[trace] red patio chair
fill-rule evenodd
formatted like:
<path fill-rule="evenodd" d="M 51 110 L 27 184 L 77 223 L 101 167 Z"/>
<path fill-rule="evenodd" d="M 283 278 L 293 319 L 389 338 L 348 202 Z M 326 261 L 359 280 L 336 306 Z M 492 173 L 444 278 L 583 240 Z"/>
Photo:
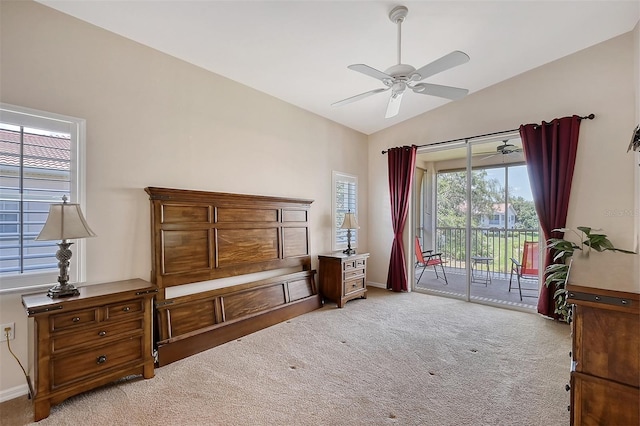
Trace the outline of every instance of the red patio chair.
<path fill-rule="evenodd" d="M 522 292 L 521 279 L 528 278 L 538 280 L 539 274 L 539 247 L 538 242 L 525 241 L 524 243 L 522 260 L 521 264 L 516 258 L 511 258 L 512 263 L 512 267 L 509 284 L 509 292 L 511 291 L 514 272 L 516 273 L 519 292 L 521 302 L 523 297 Z M 535 296 L 531 296 L 525 295 L 524 297 L 537 297 L 537 293 Z"/>
<path fill-rule="evenodd" d="M 433 253 L 433 250 L 429 250 L 423 251 L 420 245 L 418 237 L 415 237 L 415 249 L 417 261 L 416 263 L 416 267 L 422 267 L 422 270 L 418 279 L 417 282 L 419 282 L 427 266 L 433 266 L 436 274 L 436 278 L 439 279 L 440 277 L 437 270 L 437 266 L 440 266 L 445 284 L 448 285 L 446 274 L 443 266 L 444 262 L 441 257 L 443 253 Z"/>

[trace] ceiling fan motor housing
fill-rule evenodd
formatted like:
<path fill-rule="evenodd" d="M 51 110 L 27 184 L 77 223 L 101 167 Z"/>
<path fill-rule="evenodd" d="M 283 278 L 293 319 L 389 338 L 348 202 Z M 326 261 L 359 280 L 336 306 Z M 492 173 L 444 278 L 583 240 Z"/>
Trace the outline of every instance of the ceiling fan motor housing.
<path fill-rule="evenodd" d="M 410 80 L 414 74 L 416 70 L 413 66 L 405 64 L 396 64 L 385 70 L 385 73 L 399 80 Z"/>

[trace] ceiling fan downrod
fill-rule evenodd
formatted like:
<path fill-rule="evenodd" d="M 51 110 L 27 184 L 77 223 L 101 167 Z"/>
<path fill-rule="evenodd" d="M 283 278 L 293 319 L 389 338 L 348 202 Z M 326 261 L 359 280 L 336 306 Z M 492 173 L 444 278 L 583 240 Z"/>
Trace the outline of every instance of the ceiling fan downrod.
<path fill-rule="evenodd" d="M 397 24 L 397 65 L 401 64 L 401 26 L 408 13 L 408 9 L 404 6 L 397 6 L 393 8 L 389 14 L 389 19 L 393 22 Z"/>

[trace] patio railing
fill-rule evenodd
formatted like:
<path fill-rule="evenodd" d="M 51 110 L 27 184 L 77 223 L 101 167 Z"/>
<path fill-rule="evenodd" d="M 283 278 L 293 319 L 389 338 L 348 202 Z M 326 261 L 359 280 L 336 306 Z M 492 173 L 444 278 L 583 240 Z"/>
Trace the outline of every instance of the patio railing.
<path fill-rule="evenodd" d="M 524 241 L 539 241 L 539 233 L 537 229 L 513 229 L 485 228 L 471 228 L 471 256 L 479 256 L 493 258 L 489 265 L 492 273 L 511 273 L 511 258 L 521 261 Z M 465 251 L 466 228 L 438 227 L 436 231 L 435 250 L 442 253 L 443 259 L 447 261 L 447 266 L 465 269 L 466 249 Z"/>

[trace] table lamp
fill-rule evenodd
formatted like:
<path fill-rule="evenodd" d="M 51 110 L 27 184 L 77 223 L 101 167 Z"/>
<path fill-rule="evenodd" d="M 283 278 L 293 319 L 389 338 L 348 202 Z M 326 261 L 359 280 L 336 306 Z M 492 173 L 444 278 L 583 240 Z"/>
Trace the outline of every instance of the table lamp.
<path fill-rule="evenodd" d="M 348 255 L 356 253 L 355 249 L 351 249 L 351 229 L 359 229 L 359 224 L 358 226 L 357 220 L 354 213 L 349 212 L 345 214 L 344 220 L 341 226 L 341 229 L 347 229 L 348 248 L 342 252 Z"/>
<path fill-rule="evenodd" d="M 35 240 L 40 241 L 63 240 L 58 245 L 59 249 L 56 253 L 59 270 L 58 284 L 48 290 L 48 296 L 52 298 L 68 297 L 70 296 L 79 295 L 79 290 L 73 285 L 68 283 L 69 278 L 68 274 L 68 270 L 72 253 L 69 247 L 74 243 L 67 241 L 68 239 L 79 239 L 97 236 L 89 227 L 78 204 L 68 203 L 66 195 L 62 197 L 62 203 L 55 204 L 51 204 L 48 216 L 45 225 Z"/>

